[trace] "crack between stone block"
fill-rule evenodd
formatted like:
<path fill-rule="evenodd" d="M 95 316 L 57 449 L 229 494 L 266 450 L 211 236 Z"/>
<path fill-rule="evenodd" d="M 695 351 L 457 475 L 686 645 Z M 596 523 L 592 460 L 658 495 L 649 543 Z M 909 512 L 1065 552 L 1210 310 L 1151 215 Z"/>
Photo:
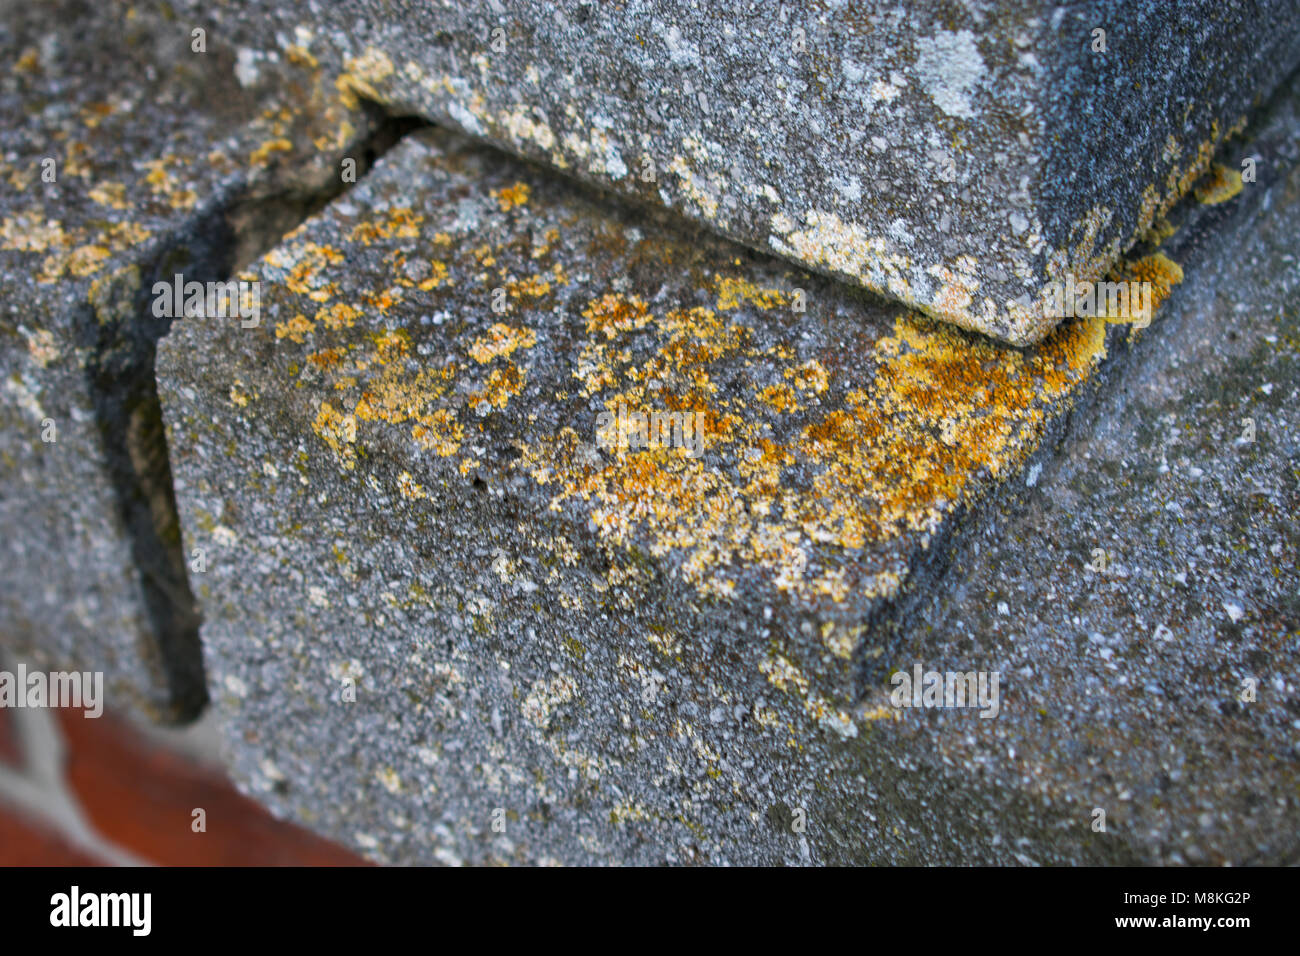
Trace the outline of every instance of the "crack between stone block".
<path fill-rule="evenodd" d="M 140 282 L 131 305 L 129 326 L 108 327 L 91 319 L 92 355 L 87 371 L 96 422 L 121 521 L 129 541 L 150 631 L 140 637 L 138 651 L 167 688 L 168 703 L 163 710 L 143 704 L 159 722 L 182 724 L 198 719 L 209 702 L 200 636 L 201 615 L 190 585 L 155 374 L 156 344 L 169 331 L 172 320 L 154 317 L 151 291 L 155 282 L 183 274 L 186 282 L 225 282 L 280 242 L 286 234 L 364 179 L 377 160 L 410 133 L 429 124 L 419 118 L 390 114 L 377 104 L 362 102 L 370 122 L 367 134 L 338 156 L 356 160 L 356 181 L 344 182 L 337 163 L 323 170 L 306 170 L 303 179 L 270 189 L 247 188 L 216 204 L 193 225 L 170 235 L 148 264 L 141 267 Z"/>
<path fill-rule="evenodd" d="M 1107 336 L 1108 358 L 1043 429 L 1037 446 L 1011 477 L 999 482 L 978 500 L 963 506 L 947 520 L 928 548 L 909 563 L 909 585 L 901 595 L 880 605 L 862 622 L 867 633 L 877 634 L 881 655 L 871 655 L 872 647 L 858 647 L 854 663 L 853 701 L 860 704 L 870 689 L 882 686 L 888 676 L 886 663 L 903 645 L 922 646 L 921 630 L 934 622 L 922 612 L 935 590 L 946 586 L 957 572 L 963 551 L 1000 518 L 1000 513 L 1021 505 L 1032 494 L 1023 482 L 1024 473 L 1034 462 L 1047 467 L 1093 431 L 1094 414 L 1112 391 L 1123 388 L 1139 372 L 1147 354 L 1150 336 L 1175 332 L 1178 326 L 1161 332 L 1158 311 L 1153 326 L 1137 338 L 1125 335 Z M 1164 251 L 1181 264 L 1204 252 L 1213 237 L 1249 216 L 1285 171 L 1265 164 L 1252 188 L 1251 198 L 1235 206 L 1210 206 L 1199 200 L 1193 187 L 1163 215 L 1169 231 L 1162 236 L 1158 229 L 1138 238 L 1116 262 Z M 1233 151 L 1280 155 L 1278 139 L 1289 134 L 1277 128 L 1272 119 L 1300 79 L 1300 70 L 1293 71 L 1263 103 L 1249 111 L 1246 127 L 1220 144 L 1210 164 L 1222 162 Z M 1180 290 L 1175 289 L 1162 309 L 1175 310 Z"/>

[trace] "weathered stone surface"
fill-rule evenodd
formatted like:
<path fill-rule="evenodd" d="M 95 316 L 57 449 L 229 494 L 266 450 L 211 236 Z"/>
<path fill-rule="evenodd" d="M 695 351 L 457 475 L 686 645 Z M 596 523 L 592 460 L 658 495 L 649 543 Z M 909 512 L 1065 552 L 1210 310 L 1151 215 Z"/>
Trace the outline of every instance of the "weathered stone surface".
<path fill-rule="evenodd" d="M 1221 140 L 1300 60 L 1300 5 L 1294 0 L 1156 2 L 1096 0 L 1072 4 L 867 0 L 798 4 L 648 0 L 626 3 L 393 3 L 359 0 L 329 3 L 194 2 L 178 4 L 179 15 L 246 49 L 249 70 L 263 62 L 256 51 L 272 36 L 338 72 L 343 85 L 482 137 L 623 193 L 671 207 L 742 242 L 894 297 L 946 320 L 1021 344 L 1038 341 L 1057 321 L 1043 312 L 1041 293 L 1051 279 L 1097 279 L 1205 169 Z"/>
<path fill-rule="evenodd" d="M 440 131 L 405 141 L 344 201 L 333 203 L 252 268 L 264 286 L 265 327 L 183 320 L 160 345 L 160 383 L 186 543 L 211 555 L 196 589 L 204 607 L 204 646 L 236 776 L 269 805 L 384 860 L 674 861 L 1118 861 L 1148 858 L 1151 844 L 1132 833 L 1102 840 L 1076 806 L 999 758 L 950 761 L 943 750 L 967 731 L 1001 743 L 1041 732 L 1041 717 L 1012 684 L 999 719 L 895 711 L 884 680 L 909 646 L 910 611 L 947 557 L 953 530 L 1061 427 L 1063 411 L 1099 386 L 1139 332 L 1101 318 L 1070 320 L 1031 351 L 1000 346 L 701 234 L 684 233 L 661 213 L 600 203 L 562 181 Z M 600 412 L 701 411 L 704 450 L 597 448 Z M 1229 206 L 1199 207 L 1161 252 L 1137 256 L 1120 269 L 1176 296 L 1183 269 L 1206 267 L 1197 222 Z M 1236 229 L 1248 229 L 1288 193 L 1248 191 Z M 1289 111 L 1251 148 L 1279 150 L 1295 126 Z M 1060 705 L 1075 739 L 1091 733 L 1091 711 Z M 1228 857 L 1245 860 L 1250 820 L 1224 838 Z"/>
<path fill-rule="evenodd" d="M 110 705 L 165 719 L 192 714 L 205 697 L 193 601 L 186 584 L 153 375 L 154 342 L 169 323 L 152 312 L 152 283 L 180 272 L 190 281 L 219 280 L 306 213 L 306 207 L 340 180 L 338 161 L 373 132 L 373 121 L 349 104 L 322 70 L 286 62 L 247 87 L 236 81 L 236 54 L 211 41 L 205 54 L 194 52 L 190 27 L 174 20 L 166 3 L 5 3 L 0 11 L 0 348 L 0 639 L 44 663 L 107 671 Z"/>
<path fill-rule="evenodd" d="M 1141 862 L 1294 864 L 1300 857 L 1300 505 L 1300 184 L 1300 114 L 1292 110 L 1271 153 L 1285 161 L 1286 173 L 1252 212 L 1227 223 L 1208 224 L 1178 297 L 1142 350 L 1142 362 L 1099 402 L 1095 421 L 1057 457 L 1048 458 L 1025 500 L 995 517 L 953 559 L 960 572 L 929 594 L 917 617 L 925 625 L 898 657 L 976 669 L 1002 667 L 1019 721 L 975 721 L 966 733 L 928 734 L 924 742 L 955 766 L 973 766 L 1073 809 L 1073 826 L 1090 825 L 1095 807 L 1107 812 L 1106 840 L 1134 844 Z"/>

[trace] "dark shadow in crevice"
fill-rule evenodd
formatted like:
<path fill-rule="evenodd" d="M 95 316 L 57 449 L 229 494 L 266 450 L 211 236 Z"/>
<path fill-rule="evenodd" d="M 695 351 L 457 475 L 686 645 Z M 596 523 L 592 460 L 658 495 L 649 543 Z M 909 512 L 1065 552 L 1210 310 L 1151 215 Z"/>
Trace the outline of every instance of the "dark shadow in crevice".
<path fill-rule="evenodd" d="M 201 283 L 226 281 L 275 246 L 282 237 L 354 185 L 332 167 L 277 189 L 241 190 L 177 231 L 140 270 L 139 282 L 126 278 L 120 300 L 112 278 L 92 296 L 94 311 L 88 316 L 86 341 L 92 352 L 87 369 L 101 445 L 139 580 L 150 632 L 140 635 L 139 652 L 168 687 L 169 705 L 156 717 L 168 723 L 186 723 L 200 716 L 208 701 L 200 634 L 200 614 L 188 577 L 190 556 L 185 556 L 155 375 L 156 343 L 168 332 L 172 319 L 153 316 L 153 288 L 156 281 L 171 282 L 176 274 Z M 356 181 L 360 181 L 379 158 L 407 134 L 428 124 L 416 118 L 387 116 L 379 106 L 366 103 L 369 133 L 341 155 L 356 159 Z"/>

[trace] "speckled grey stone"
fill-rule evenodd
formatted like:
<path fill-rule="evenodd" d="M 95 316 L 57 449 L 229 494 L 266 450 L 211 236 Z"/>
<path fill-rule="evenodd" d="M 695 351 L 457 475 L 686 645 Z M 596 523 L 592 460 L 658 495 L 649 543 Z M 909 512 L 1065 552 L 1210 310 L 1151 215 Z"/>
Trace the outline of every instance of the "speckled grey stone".
<path fill-rule="evenodd" d="M 332 77 L 290 63 L 247 88 L 236 81 L 236 55 L 212 43 L 206 53 L 194 53 L 189 27 L 175 21 L 167 4 L 0 3 L 0 520 L 0 640 L 48 666 L 105 671 L 110 708 L 165 720 L 191 716 L 205 699 L 193 598 L 187 588 L 153 375 L 154 342 L 168 324 L 152 313 L 152 282 L 181 272 L 187 280 L 221 279 L 300 218 L 341 179 L 338 162 L 373 129 L 367 114 L 343 104 Z"/>
<path fill-rule="evenodd" d="M 952 563 L 959 570 L 918 607 L 919 635 L 898 657 L 1005 669 L 1013 683 L 1008 698 L 1031 719 L 1022 725 L 980 724 L 970 733 L 933 738 L 944 758 L 960 765 L 980 761 L 995 775 L 1024 777 L 1083 820 L 1102 807 L 1109 823 L 1104 840 L 1135 845 L 1140 863 L 1296 864 L 1300 859 L 1300 410 L 1300 117 L 1292 108 L 1270 149 L 1286 170 L 1253 207 L 1234 218 L 1230 208 L 1191 232 L 1194 262 L 1158 333 L 1142 344 L 1135 366 L 1108 391 L 1085 429 L 1034 472 L 1035 485 L 972 534 Z"/>
<path fill-rule="evenodd" d="M 1162 259 L 1138 250 L 1128 269 L 1157 278 L 1170 298 L 1147 333 L 1102 320 L 1071 320 L 1029 352 L 998 345 L 787 268 L 642 209 L 620 207 L 440 131 L 404 141 L 345 199 L 329 206 L 252 268 L 264 283 L 265 327 L 182 320 L 159 346 L 159 378 L 185 541 L 210 555 L 198 592 L 210 680 L 235 778 L 269 807 L 388 862 L 1129 862 L 1190 856 L 1179 817 L 1165 848 L 1120 808 L 1107 834 L 1090 829 L 1094 779 L 1070 772 L 1068 746 L 1108 730 L 1092 683 L 1048 667 L 1057 631 L 1023 633 L 1046 643 L 1037 685 L 1025 686 L 1021 660 L 1038 661 L 1034 645 L 993 645 L 976 633 L 950 657 L 917 610 L 944 588 L 944 569 L 988 503 L 1014 501 L 1031 460 L 1037 476 L 1069 423 L 1086 430 L 1090 404 L 1173 315 L 1192 308 L 1181 270 L 1244 296 L 1290 296 L 1277 246 L 1256 272 L 1234 253 L 1253 234 L 1294 235 L 1295 179 L 1267 178 L 1224 204 L 1180 209 Z M 895 669 L 944 660 L 1007 675 L 1000 715 L 894 709 L 888 679 Z M 660 448 L 622 453 L 597 447 L 600 411 L 703 410 L 704 453 Z M 1195 838 L 1201 852 L 1232 861 L 1285 858 L 1289 849 L 1270 835 L 1295 812 L 1291 803 L 1261 815 L 1217 814 L 1218 840 Z M 1296 128 L 1294 93 L 1249 148 L 1285 155 Z M 1180 724 L 1156 718 L 1128 726 L 1133 753 L 1164 752 Z M 1175 670 L 1207 695 L 1228 693 L 1215 677 Z M 1294 763 L 1274 766 L 1276 785 L 1294 792 Z M 1261 697 L 1263 720 L 1279 720 L 1278 699 Z M 1037 695 L 1059 693 L 1043 717 Z"/>
<path fill-rule="evenodd" d="M 1204 170 L 1224 137 L 1300 60 L 1300 4 L 1295 0 L 1097 0 L 1067 4 L 996 0 L 832 0 L 810 3 L 668 0 L 392 4 L 383 0 L 216 2 L 177 3 L 179 19 L 213 25 L 213 35 L 244 48 L 249 71 L 269 44 L 272 61 L 293 43 L 390 108 L 420 113 L 629 196 L 667 206 L 745 243 L 885 294 L 952 322 L 1020 344 L 1038 341 L 1057 321 L 1042 309 L 1043 287 L 1052 280 L 1098 278 Z M 1238 173 L 1243 156 L 1229 149 L 1224 158 Z"/>

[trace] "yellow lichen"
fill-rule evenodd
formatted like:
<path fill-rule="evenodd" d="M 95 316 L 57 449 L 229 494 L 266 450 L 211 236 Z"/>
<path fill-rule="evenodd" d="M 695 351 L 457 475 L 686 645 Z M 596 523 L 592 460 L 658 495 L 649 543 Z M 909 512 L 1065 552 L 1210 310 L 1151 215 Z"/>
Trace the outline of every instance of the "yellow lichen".
<path fill-rule="evenodd" d="M 521 393 L 526 380 L 526 374 L 512 363 L 507 363 L 504 367 L 492 369 L 485 386 L 477 391 L 471 397 L 470 408 L 479 413 L 487 408 L 504 409 L 511 398 Z"/>
<path fill-rule="evenodd" d="M 368 245 L 379 239 L 400 238 L 416 238 L 419 234 L 419 227 L 424 219 L 423 215 L 414 212 L 409 206 L 390 207 L 380 218 L 357 224 L 351 231 L 348 237 L 350 241 L 360 241 Z"/>
<path fill-rule="evenodd" d="M 288 320 L 277 323 L 275 330 L 275 338 L 280 339 L 287 338 L 291 341 L 298 344 L 304 343 L 306 335 L 314 332 L 314 324 L 300 313 Z"/>
<path fill-rule="evenodd" d="M 521 181 L 513 184 L 512 186 L 493 191 L 492 194 L 498 203 L 501 212 L 505 212 L 524 205 L 528 202 L 530 189 L 527 184 Z"/>
<path fill-rule="evenodd" d="M 291 152 L 293 148 L 292 144 L 287 138 L 277 137 L 265 141 L 250 154 L 249 161 L 251 166 L 259 166 L 269 164 L 272 154 L 279 152 Z"/>
<path fill-rule="evenodd" d="M 126 190 L 124 184 L 110 182 L 101 184 L 91 189 L 89 193 L 90 198 L 99 204 L 118 210 L 123 210 L 127 208 L 125 196 Z"/>
<path fill-rule="evenodd" d="M 398 488 L 400 493 L 404 498 L 412 500 L 424 498 L 428 497 L 424 490 L 413 478 L 409 472 L 404 471 L 399 475 L 398 482 Z"/>
<path fill-rule="evenodd" d="M 464 438 L 464 428 L 459 423 L 454 413 L 446 409 L 440 409 L 419 417 L 418 423 L 412 427 L 412 437 L 422 447 L 433 451 L 441 457 L 448 457 L 457 453 Z"/>
<path fill-rule="evenodd" d="M 1241 171 L 1231 170 L 1218 163 L 1211 165 L 1209 172 L 1196 184 L 1195 195 L 1199 202 L 1209 205 L 1215 205 L 1228 201 L 1241 193 L 1244 187 Z"/>
<path fill-rule="evenodd" d="M 363 313 L 354 307 L 345 303 L 340 302 L 318 310 L 315 318 L 333 332 L 346 328 L 351 328 Z"/>
<path fill-rule="evenodd" d="M 497 322 L 474 341 L 469 350 L 470 356 L 482 365 L 496 358 L 509 355 L 519 348 L 532 348 L 536 342 L 536 335 L 532 330 L 525 328 L 514 328 Z"/>
<path fill-rule="evenodd" d="M 589 304 L 582 314 L 587 321 L 586 328 L 589 333 L 599 331 L 607 338 L 612 338 L 620 333 L 642 328 L 650 321 L 650 316 L 644 301 L 634 296 L 630 297 L 612 293 L 605 295 Z"/>
<path fill-rule="evenodd" d="M 437 288 L 445 282 L 450 283 L 448 279 L 448 268 L 446 264 L 437 260 L 431 260 L 430 264 L 431 268 L 431 274 L 428 278 L 419 283 L 419 288 L 423 291 L 429 291 Z"/>
<path fill-rule="evenodd" d="M 513 280 L 507 283 L 506 288 L 509 295 L 515 299 L 535 299 L 546 295 L 551 289 L 551 282 L 540 275 Z"/>
<path fill-rule="evenodd" d="M 748 302 L 762 309 L 770 309 L 787 304 L 787 296 L 783 291 L 775 288 L 761 289 L 744 278 L 719 276 L 716 281 L 717 291 L 717 302 L 716 307 L 720 312 L 737 308 L 744 302 Z"/>
<path fill-rule="evenodd" d="M 579 352 L 577 372 L 605 408 L 666 406 L 671 409 L 701 409 L 714 459 L 686 457 L 679 449 L 649 448 L 601 462 L 582 461 L 577 451 L 583 439 L 572 429 L 525 451 L 523 463 L 541 483 L 559 485 L 551 506 L 578 501 L 602 536 L 617 544 L 648 540 L 652 553 L 682 552 L 682 573 L 706 594 L 731 595 L 742 567 L 765 568 L 777 588 L 843 601 L 853 588 L 872 594 L 890 594 L 901 583 L 901 572 L 887 569 L 853 580 L 839 567 L 809 568 L 811 554 L 851 553 L 906 532 L 932 533 L 943 516 L 966 500 L 980 475 L 1002 476 L 1033 447 L 1054 403 L 1065 399 L 1104 352 L 1104 321 L 1072 322 L 1030 354 L 980 339 L 916 315 L 901 316 L 861 364 L 876 370 L 849 389 L 814 358 L 780 369 L 783 361 L 751 353 L 747 330 L 708 310 L 672 311 L 658 319 L 619 295 L 599 298 L 585 313 L 589 338 Z M 839 387 L 843 399 L 783 441 L 769 437 L 773 417 L 798 410 L 794 389 L 821 396 Z M 711 371 L 715 363 L 740 359 L 754 364 L 751 400 L 735 399 L 718 408 Z M 660 338 L 658 353 L 635 367 L 616 357 L 623 337 L 648 333 Z M 808 486 L 791 486 L 786 475 L 796 461 L 811 466 Z M 762 385 L 772 362 L 778 362 L 782 383 Z"/>
<path fill-rule="evenodd" d="M 356 459 L 355 445 L 357 436 L 355 415 L 342 415 L 330 402 L 321 402 L 313 427 L 316 434 L 322 438 L 335 454 L 341 465 L 347 470 L 351 470 L 355 467 Z"/>

